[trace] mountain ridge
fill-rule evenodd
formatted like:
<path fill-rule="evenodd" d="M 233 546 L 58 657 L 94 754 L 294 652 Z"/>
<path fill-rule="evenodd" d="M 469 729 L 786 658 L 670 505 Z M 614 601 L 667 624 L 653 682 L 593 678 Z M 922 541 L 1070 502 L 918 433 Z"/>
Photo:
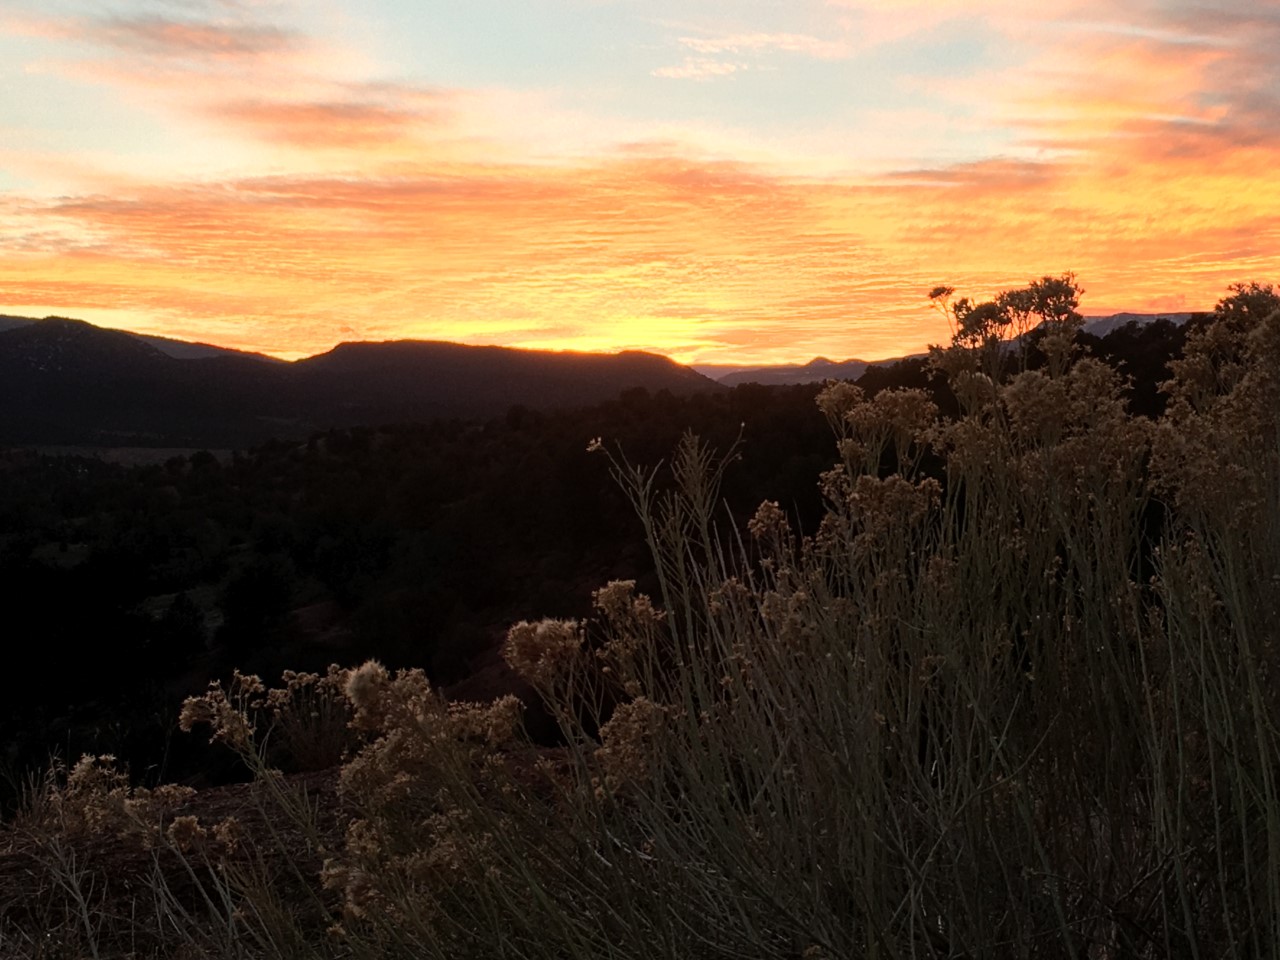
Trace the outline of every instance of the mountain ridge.
<path fill-rule="evenodd" d="M 760 365 L 735 365 L 693 364 L 692 368 L 727 386 L 755 383 L 766 385 L 783 385 L 819 383 L 829 379 L 857 380 L 869 367 L 886 366 L 927 355 L 919 353 L 873 361 L 867 361 L 854 358 L 838 361 L 819 356 L 803 363 Z M 1192 312 L 1152 313 L 1122 312 L 1115 314 L 1083 317 L 1081 332 L 1097 337 L 1103 337 L 1130 323 L 1142 326 L 1162 320 L 1167 320 L 1179 326 L 1198 314 Z"/>
<path fill-rule="evenodd" d="M 281 364 L 287 361 L 261 353 L 220 346 L 200 341 L 187 341 L 175 338 L 135 333 L 131 331 L 102 327 L 78 319 L 55 316 L 37 318 L 13 315 L 0 315 L 0 333 L 54 320 L 67 320 L 122 334 L 151 345 L 163 353 L 176 359 L 204 359 L 222 356 L 238 356 L 251 358 L 274 364 Z"/>
<path fill-rule="evenodd" d="M 447 418 L 486 418 L 519 406 L 535 409 L 571 408 L 608 400 L 631 388 L 686 394 L 726 388 L 663 356 L 632 351 L 619 354 L 559 353 L 414 340 L 346 343 L 314 357 L 287 363 L 233 351 L 182 359 L 136 335 L 67 318 L 53 317 L 0 329 L 0 446 L 74 444 L 105 446 L 244 447 L 275 438 L 295 439 L 330 428 Z"/>
<path fill-rule="evenodd" d="M 38 320 L 0 314 L 0 445 L 242 448 L 274 439 L 299 439 L 324 429 L 439 419 L 478 419 L 500 415 L 513 408 L 566 409 L 609 400 L 630 387 L 683 394 L 721 390 L 745 383 L 772 385 L 810 384 L 832 379 L 857 379 L 872 367 L 890 365 L 907 357 L 874 362 L 817 357 L 807 363 L 731 369 L 715 379 L 662 355 L 633 350 L 612 354 L 534 351 L 502 346 L 476 346 L 438 340 L 345 341 L 320 354 L 290 362 L 251 353 L 104 328 L 73 318 L 51 317 Z M 1083 332 L 1102 337 L 1131 323 L 1141 327 L 1160 319 L 1183 323 L 1193 314 L 1122 314 L 1086 318 Z"/>

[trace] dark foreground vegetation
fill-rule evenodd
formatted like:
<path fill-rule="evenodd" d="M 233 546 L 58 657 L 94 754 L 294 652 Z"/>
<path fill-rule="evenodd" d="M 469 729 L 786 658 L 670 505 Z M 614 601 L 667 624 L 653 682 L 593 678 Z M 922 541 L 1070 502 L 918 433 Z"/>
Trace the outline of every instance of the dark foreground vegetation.
<path fill-rule="evenodd" d="M 376 657 L 390 666 L 422 666 L 442 687 L 462 684 L 465 697 L 508 692 L 515 682 L 496 652 L 511 622 L 540 615 L 581 616 L 589 612 L 591 590 L 610 579 L 653 577 L 639 524 L 604 462 L 585 450 L 591 437 L 609 435 L 647 463 L 662 460 L 690 426 L 724 450 L 740 436 L 742 455 L 724 490 L 742 520 L 766 497 L 791 502 L 816 525 L 822 502 L 812 479 L 830 460 L 830 432 L 813 401 L 817 388 L 741 389 L 685 398 L 632 389 L 614 402 L 571 413 L 543 414 L 517 407 L 487 422 L 449 421 L 333 431 L 304 442 L 279 443 L 221 459 L 206 452 L 132 469 L 88 458 L 0 452 L 0 579 L 11 619 L 8 642 L 42 681 L 20 685 L 0 705 L 0 741 L 6 745 L 10 803 L 15 772 L 47 761 L 51 750 L 71 763 L 83 753 L 114 753 L 147 782 L 240 775 L 186 737 L 174 737 L 174 718 L 183 698 L 238 668 L 268 677 Z"/>
<path fill-rule="evenodd" d="M 1268 287 L 1236 287 L 1212 316 L 1083 341 L 1071 278 L 1048 278 L 982 305 L 933 291 L 955 325 L 953 344 L 931 357 L 821 389 L 748 389 L 685 399 L 637 394 L 580 413 L 341 432 L 222 461 L 206 454 L 136 470 L 13 454 L 0 474 L 4 577 L 15 603 L 42 611 L 48 685 L 22 684 L 4 722 L 15 770 L 51 749 L 125 755 L 54 765 L 8 817 L 0 846 L 0 956 L 707 958 L 986 957 L 1275 957 L 1280 934 L 1280 298 Z M 88 635 L 103 640 L 79 668 L 65 654 Z"/>

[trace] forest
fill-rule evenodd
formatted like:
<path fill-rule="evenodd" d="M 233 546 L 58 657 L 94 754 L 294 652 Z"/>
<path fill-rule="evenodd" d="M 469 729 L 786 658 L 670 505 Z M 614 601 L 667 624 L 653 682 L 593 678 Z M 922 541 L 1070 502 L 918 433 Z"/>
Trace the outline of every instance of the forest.
<path fill-rule="evenodd" d="M 848 381 L 793 387 L 748 385 L 686 396 L 637 389 L 595 406 L 548 413 L 517 406 L 494 418 L 356 426 L 234 452 L 205 451 L 137 467 L 13 448 L 0 454 L 0 568 L 13 622 L 40 626 L 10 637 L 33 671 L 0 706 L 6 784 L 0 803 L 0 957 L 708 957 L 1268 957 L 1280 939 L 1280 707 L 1280 297 L 1269 284 L 1237 284 L 1210 315 L 1122 328 L 1098 339 L 1079 332 L 1078 290 L 1069 274 L 975 303 L 942 286 L 929 294 L 953 325 L 951 344 Z"/>

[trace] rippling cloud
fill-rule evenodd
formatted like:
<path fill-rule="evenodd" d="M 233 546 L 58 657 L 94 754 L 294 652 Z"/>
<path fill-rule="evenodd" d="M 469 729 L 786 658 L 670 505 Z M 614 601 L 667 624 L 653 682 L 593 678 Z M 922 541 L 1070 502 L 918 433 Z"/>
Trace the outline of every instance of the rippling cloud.
<path fill-rule="evenodd" d="M 809 69 L 845 68 L 874 44 L 909 44 L 963 22 L 1008 54 L 951 76 L 921 71 L 894 81 L 914 96 L 913 128 L 1000 134 L 987 154 L 957 162 L 928 157 L 885 172 L 838 168 L 840 143 L 862 135 L 856 125 L 823 132 L 821 158 L 794 145 L 773 153 L 772 134 L 713 122 L 624 121 L 568 109 L 551 93 L 496 89 L 443 89 L 401 78 L 379 81 L 334 69 L 323 45 L 295 27 L 256 20 L 253 8 L 151 16 L 26 20 L 28 35 L 76 43 L 59 62 L 114 89 L 135 90 L 211 139 L 242 141 L 251 160 L 220 176 L 94 177 L 92 162 L 58 174 L 75 188 L 6 195 L 0 205 L 0 312 L 56 312 L 128 320 L 136 328 L 294 356 L 325 350 L 340 338 L 413 336 L 546 347 L 655 349 L 697 361 L 802 361 L 814 355 L 883 357 L 918 351 L 947 334 L 923 292 L 944 281 L 981 296 L 1047 273 L 1078 272 L 1090 312 L 1208 308 L 1231 281 L 1280 277 L 1280 14 L 1248 4 L 1139 3 L 1122 12 L 1098 2 L 1052 0 L 1030 12 L 1012 1 L 848 3 L 812 4 L 830 29 L 672 28 L 666 42 L 686 59 L 651 71 L 664 80 L 754 79 L 756 57 L 792 57 Z M 39 148 L 0 150 L 0 162 L 39 175 Z M 649 83 L 708 96 L 732 86 Z"/>

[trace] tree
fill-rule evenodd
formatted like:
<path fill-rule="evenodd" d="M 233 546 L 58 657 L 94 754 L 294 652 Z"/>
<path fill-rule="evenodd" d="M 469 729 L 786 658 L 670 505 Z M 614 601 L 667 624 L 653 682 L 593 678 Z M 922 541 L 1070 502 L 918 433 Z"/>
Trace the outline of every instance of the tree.
<path fill-rule="evenodd" d="M 1215 308 L 1217 317 L 1237 327 L 1251 327 L 1280 309 L 1280 295 L 1272 284 L 1261 284 L 1255 281 L 1247 283 L 1234 283 L 1229 288 L 1231 294 L 1219 301 Z"/>
<path fill-rule="evenodd" d="M 1231 284 L 1230 295 L 1219 301 L 1211 318 L 1202 324 L 1190 324 L 1182 359 L 1170 364 L 1175 376 L 1165 387 L 1176 402 L 1187 404 L 1193 409 L 1206 409 L 1216 403 L 1216 398 L 1231 393 L 1243 377 L 1259 365 L 1255 353 L 1263 345 L 1254 342 L 1254 336 L 1270 317 L 1280 312 L 1280 295 L 1272 285 L 1252 282 Z"/>
<path fill-rule="evenodd" d="M 978 352 L 988 373 L 994 376 L 1003 370 L 1006 344 L 1017 342 L 1020 365 L 1025 365 L 1026 349 L 1029 336 L 1035 329 L 1043 329 L 1046 334 L 1061 333 L 1069 344 L 1082 319 L 1077 309 L 1082 290 L 1077 283 L 1074 273 L 1068 272 L 1056 277 L 1047 275 L 1023 288 L 999 292 L 992 300 L 976 303 L 966 296 L 952 302 L 955 288 L 948 285 L 938 285 L 928 292 L 928 298 L 949 320 L 952 331 L 952 346 Z"/>

